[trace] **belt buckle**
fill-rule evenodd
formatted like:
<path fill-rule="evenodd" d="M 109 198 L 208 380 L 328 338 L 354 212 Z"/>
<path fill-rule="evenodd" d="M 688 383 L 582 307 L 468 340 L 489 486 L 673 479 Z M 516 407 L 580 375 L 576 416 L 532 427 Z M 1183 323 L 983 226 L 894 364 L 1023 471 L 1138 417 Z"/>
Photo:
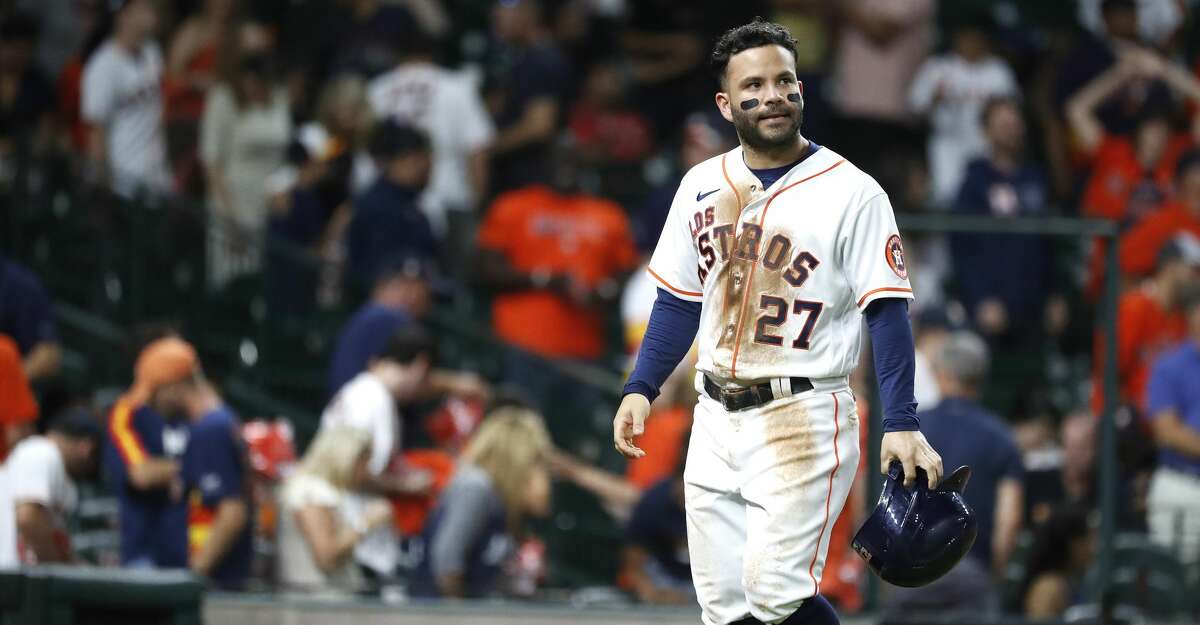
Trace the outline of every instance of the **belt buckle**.
<path fill-rule="evenodd" d="M 721 389 L 721 402 L 727 412 L 737 412 L 745 409 L 749 406 L 741 405 L 735 405 L 735 398 L 750 392 L 750 389 L 746 387 L 740 387 L 732 390 Z"/>

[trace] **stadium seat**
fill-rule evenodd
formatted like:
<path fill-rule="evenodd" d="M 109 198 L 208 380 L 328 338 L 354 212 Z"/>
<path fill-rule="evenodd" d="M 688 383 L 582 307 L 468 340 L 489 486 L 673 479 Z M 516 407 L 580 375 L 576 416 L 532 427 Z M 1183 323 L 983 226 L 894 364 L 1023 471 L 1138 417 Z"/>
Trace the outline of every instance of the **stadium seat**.
<path fill-rule="evenodd" d="M 1105 591 L 1119 604 L 1136 606 L 1149 613 L 1161 616 L 1175 615 L 1189 608 L 1187 590 L 1188 571 L 1170 550 L 1149 541 L 1148 537 L 1138 534 L 1127 533 L 1118 535 L 1114 540 L 1113 553 L 1114 569 Z M 1085 587 L 1094 591 L 1099 584 L 1098 570 L 1092 568 L 1085 582 Z"/>

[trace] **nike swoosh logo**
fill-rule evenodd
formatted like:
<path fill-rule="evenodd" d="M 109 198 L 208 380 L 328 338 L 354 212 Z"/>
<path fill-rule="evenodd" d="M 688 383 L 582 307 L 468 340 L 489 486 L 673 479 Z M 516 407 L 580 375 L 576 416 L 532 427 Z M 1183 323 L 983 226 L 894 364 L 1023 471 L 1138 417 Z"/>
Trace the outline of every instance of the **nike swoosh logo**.
<path fill-rule="evenodd" d="M 698 193 L 696 197 L 696 202 L 702 201 L 706 197 L 720 190 L 718 189 L 703 193 Z"/>

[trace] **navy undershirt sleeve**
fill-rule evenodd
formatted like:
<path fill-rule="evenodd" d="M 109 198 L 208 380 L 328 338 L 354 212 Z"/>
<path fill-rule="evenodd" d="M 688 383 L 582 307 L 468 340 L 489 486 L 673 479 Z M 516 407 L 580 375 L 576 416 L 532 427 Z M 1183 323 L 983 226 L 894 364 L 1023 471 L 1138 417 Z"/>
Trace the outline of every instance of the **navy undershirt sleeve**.
<path fill-rule="evenodd" d="M 908 317 L 908 300 L 898 298 L 886 298 L 875 301 L 868 306 L 865 313 L 873 348 L 875 368 L 883 407 L 884 432 L 919 430 L 914 392 L 915 360 L 914 340 Z"/>
<path fill-rule="evenodd" d="M 634 393 L 642 394 L 652 402 L 657 398 L 661 386 L 690 350 L 699 327 L 702 305 L 698 302 L 683 300 L 662 289 L 658 289 L 658 294 L 652 309 L 647 328 L 641 344 L 635 367 L 623 390 L 623 395 Z"/>

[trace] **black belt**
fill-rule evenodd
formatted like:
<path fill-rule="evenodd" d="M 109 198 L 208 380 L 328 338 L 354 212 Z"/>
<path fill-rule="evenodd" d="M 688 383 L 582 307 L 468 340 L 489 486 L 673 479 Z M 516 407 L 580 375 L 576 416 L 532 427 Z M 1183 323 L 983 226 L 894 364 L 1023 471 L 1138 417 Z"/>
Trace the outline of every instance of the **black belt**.
<path fill-rule="evenodd" d="M 724 389 L 705 373 L 704 378 L 704 388 L 708 396 L 722 404 L 727 411 L 738 411 L 762 405 L 779 398 L 776 398 L 769 382 L 733 389 Z M 789 377 L 792 394 L 802 393 L 813 389 L 813 385 L 809 378 L 802 377 Z"/>

